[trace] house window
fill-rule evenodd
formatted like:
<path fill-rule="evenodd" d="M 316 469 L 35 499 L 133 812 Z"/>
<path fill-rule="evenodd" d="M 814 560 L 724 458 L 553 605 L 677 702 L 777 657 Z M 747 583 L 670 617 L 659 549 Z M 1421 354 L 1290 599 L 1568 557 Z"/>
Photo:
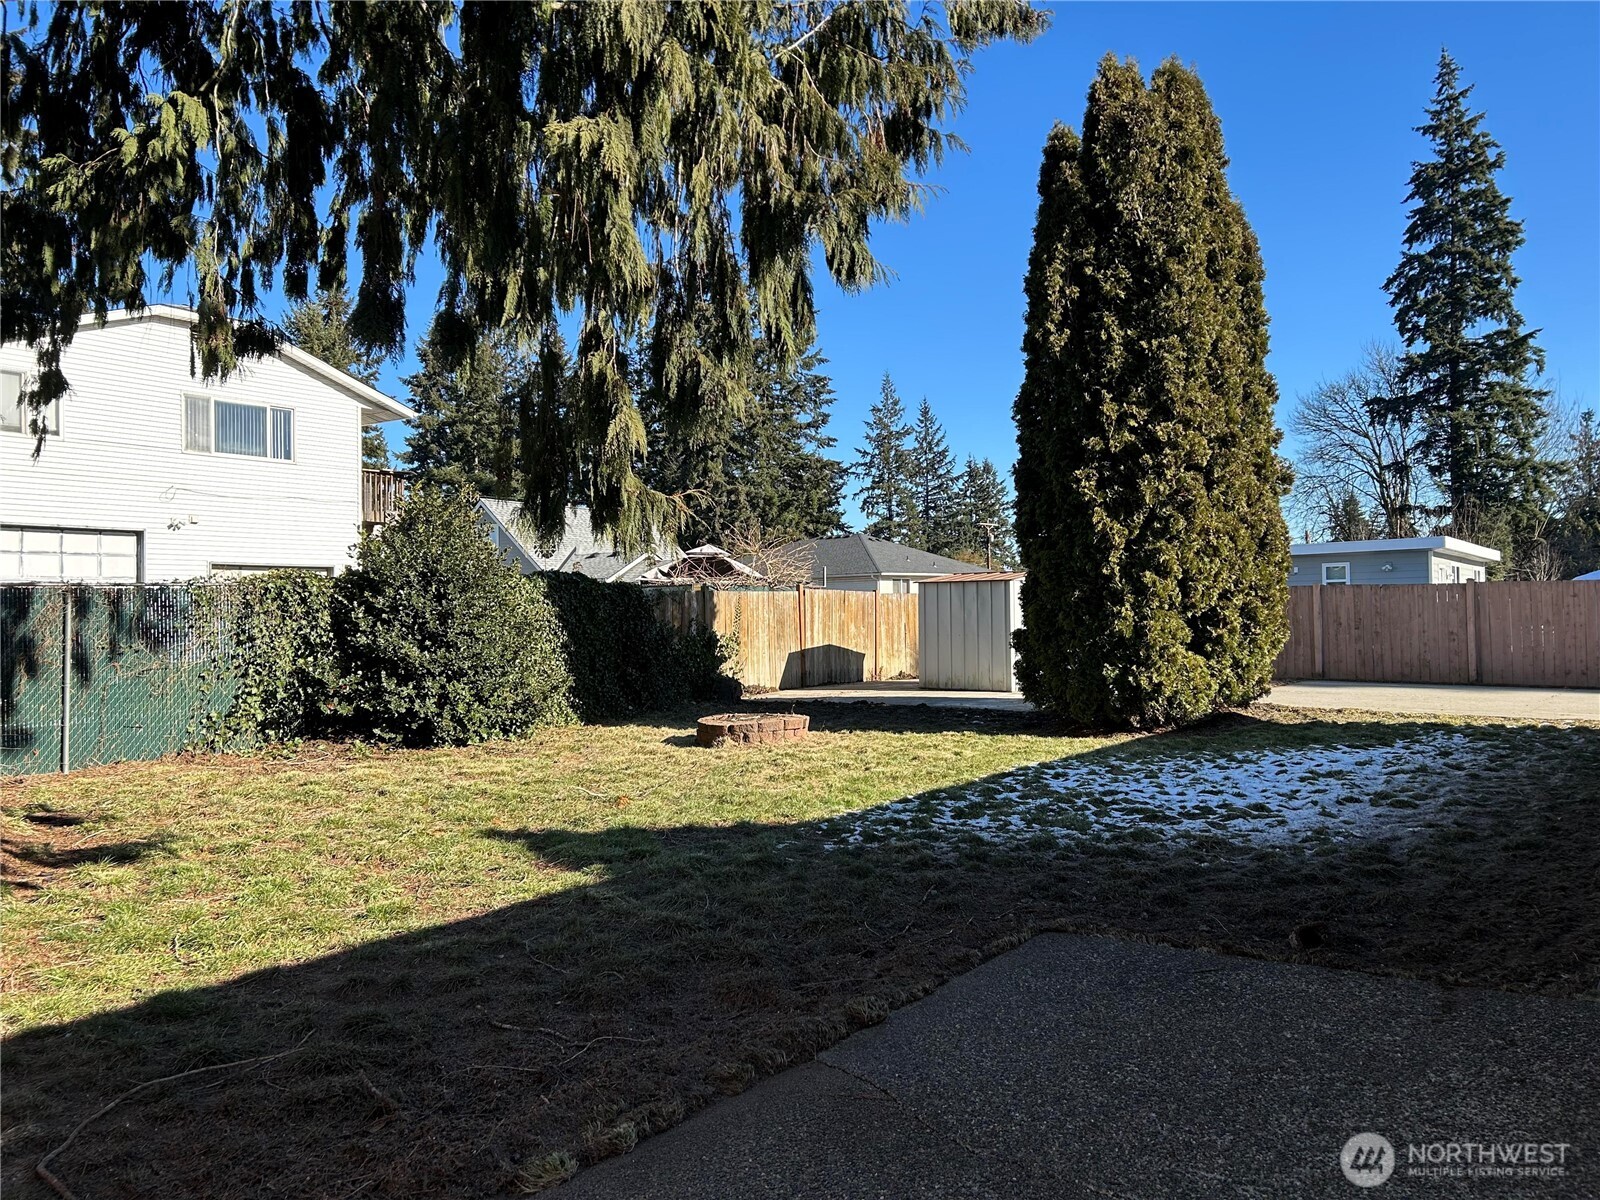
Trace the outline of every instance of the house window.
<path fill-rule="evenodd" d="M 1342 585 L 1349 584 L 1350 580 L 1349 576 L 1350 564 L 1346 563 L 1327 563 L 1322 565 L 1322 583 L 1327 584 L 1335 584 Z"/>
<path fill-rule="evenodd" d="M 0 430 L 30 434 L 34 433 L 31 424 L 37 413 L 23 405 L 21 397 L 24 381 L 22 372 L 0 372 Z M 48 434 L 59 434 L 59 416 L 60 404 L 58 399 L 51 404 L 45 415 Z"/>
<path fill-rule="evenodd" d="M 6 526 L 0 526 L 0 582 L 72 582 L 131 583 L 139 581 L 140 536 L 138 532 Z"/>
<path fill-rule="evenodd" d="M 184 446 L 186 451 L 246 456 L 291 461 L 294 457 L 294 412 L 287 408 L 219 400 L 205 396 L 186 396 Z"/>

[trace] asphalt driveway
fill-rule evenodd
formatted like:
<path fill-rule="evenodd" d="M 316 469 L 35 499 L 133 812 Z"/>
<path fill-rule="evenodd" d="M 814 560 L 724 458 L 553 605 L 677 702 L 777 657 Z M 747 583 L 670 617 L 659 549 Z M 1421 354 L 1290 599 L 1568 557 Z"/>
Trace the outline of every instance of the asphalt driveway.
<path fill-rule="evenodd" d="M 580 1173 L 560 1194 L 576 1198 L 848 1197 L 853 1198 L 1177 1198 L 1321 1196 L 1486 1196 L 1592 1197 L 1600 1193 L 1600 1004 L 1384 978 L 1305 965 L 1264 962 L 1107 938 L 1045 934 L 973 971 L 801 1066 L 709 1109 L 632 1152 Z M 1391 1174 L 1370 1191 L 1347 1180 L 1340 1152 L 1362 1132 L 1386 1137 L 1394 1156 L 1373 1156 L 1374 1139 L 1352 1146 L 1351 1174 L 1372 1185 L 1386 1161 Z M 1485 1146 L 1498 1146 L 1493 1175 L 1466 1173 Z M 1532 1175 L 1519 1165 L 1534 1143 Z"/>

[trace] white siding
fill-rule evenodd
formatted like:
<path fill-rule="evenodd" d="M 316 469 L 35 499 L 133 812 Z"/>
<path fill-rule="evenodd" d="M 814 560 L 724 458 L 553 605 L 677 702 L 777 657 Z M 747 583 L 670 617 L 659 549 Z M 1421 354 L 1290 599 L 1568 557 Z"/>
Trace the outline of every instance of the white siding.
<path fill-rule="evenodd" d="M 1484 582 L 1487 578 L 1487 568 L 1483 563 L 1462 557 L 1453 556 L 1436 551 L 1431 553 L 1430 560 L 1432 583 Z"/>
<path fill-rule="evenodd" d="M 214 566 L 300 566 L 336 570 L 348 564 L 360 525 L 360 467 L 361 403 L 353 396 L 279 357 L 250 361 L 224 384 L 207 385 L 190 374 L 190 326 L 176 319 L 151 317 L 81 330 L 62 360 L 72 390 L 60 405 L 60 435 L 49 439 L 39 459 L 32 459 L 33 439 L 24 433 L 0 432 L 0 525 L 118 531 L 142 534 L 143 578 L 147 583 L 205 575 Z M 293 461 L 189 452 L 184 449 L 184 396 L 203 394 L 227 400 L 289 408 L 294 411 Z M 25 346 L 0 346 L 0 369 L 33 374 L 34 358 Z"/>
<path fill-rule="evenodd" d="M 967 582 L 922 583 L 919 593 L 919 686 L 924 688 L 1006 692 L 1016 691 L 1012 634 L 1021 626 L 1020 579 L 992 579 Z"/>

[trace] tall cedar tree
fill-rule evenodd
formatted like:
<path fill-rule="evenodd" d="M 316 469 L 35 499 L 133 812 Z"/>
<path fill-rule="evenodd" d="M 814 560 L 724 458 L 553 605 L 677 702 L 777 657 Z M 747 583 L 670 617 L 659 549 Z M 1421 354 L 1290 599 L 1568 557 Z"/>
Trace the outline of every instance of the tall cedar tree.
<path fill-rule="evenodd" d="M 1264 365 L 1268 342 L 1259 245 L 1227 184 L 1220 126 L 1198 78 L 1173 59 L 1158 67 L 1148 88 L 1136 64 L 1106 56 L 1090 89 L 1082 139 L 1059 125 L 1045 143 L 1035 240 L 1026 281 L 1025 376 L 1018 398 L 1017 534 L 1026 570 L 1018 676 L 1030 700 L 1088 724 L 1148 727 L 1189 720 L 1261 695 L 1287 631 L 1288 534 L 1279 510 L 1275 384 Z"/>
<path fill-rule="evenodd" d="M 648 334 L 649 361 L 672 418 L 692 427 L 705 412 L 736 412 L 752 330 L 759 328 L 790 363 L 814 340 L 814 263 L 848 291 L 884 277 L 869 245 L 873 224 L 917 211 L 922 177 L 959 143 L 949 131 L 977 51 L 998 40 L 1031 41 L 1049 20 L 1022 0 L 938 3 L 759 0 L 737 3 L 558 3 L 263 4 L 194 0 L 180 4 L 23 5 L 5 38 L 0 119 L 6 210 L 0 241 L 0 338 L 36 347 L 40 371 L 29 402 L 46 406 L 69 388 L 60 360 L 83 315 L 145 305 L 151 289 L 193 270 L 200 373 L 214 379 L 274 345 L 262 298 L 278 285 L 291 302 L 351 277 L 353 329 L 362 345 L 392 354 L 404 344 L 406 296 L 418 254 L 437 253 L 443 269 L 441 336 L 463 354 L 496 327 L 533 344 L 575 326 L 576 386 L 558 405 L 521 414 L 520 475 L 530 513 L 547 535 L 558 531 L 570 501 L 587 500 L 597 521 L 627 547 L 644 546 L 673 502 L 643 485 L 637 471 L 650 449 L 628 377 L 627 346 Z"/>
<path fill-rule="evenodd" d="M 297 347 L 371 385 L 376 385 L 384 355 L 359 345 L 350 328 L 351 302 L 343 286 L 336 286 L 289 307 L 284 323 L 285 335 Z M 390 453 L 384 436 L 375 426 L 363 430 L 361 445 L 362 466 L 370 468 L 387 468 L 390 464 Z"/>
<path fill-rule="evenodd" d="M 854 494 L 863 515 L 868 522 L 863 532 L 872 537 L 903 543 L 912 535 L 915 505 L 910 479 L 910 459 L 906 443 L 912 431 L 906 420 L 904 406 L 889 375 L 885 373 L 881 385 L 880 400 L 869 409 L 863 444 L 849 471 L 861 484 Z"/>
<path fill-rule="evenodd" d="M 1506 156 L 1466 104 L 1472 88 L 1460 86 L 1458 66 L 1446 52 L 1441 54 L 1434 101 L 1418 131 L 1432 143 L 1434 157 L 1414 164 L 1408 201 L 1413 201 L 1401 262 L 1386 284 L 1405 348 L 1400 388 L 1388 411 L 1420 421 L 1425 431 L 1423 454 L 1444 506 L 1436 512 L 1459 535 L 1499 542 L 1507 551 L 1519 526 L 1550 498 L 1549 476 L 1537 453 L 1548 394 L 1529 380 L 1545 365 L 1543 355 L 1516 308 L 1512 254 L 1525 242 L 1521 223 L 1510 216 L 1510 202 L 1495 182 Z"/>
<path fill-rule="evenodd" d="M 505 337 L 485 337 L 464 358 L 442 344 L 435 330 L 417 347 L 421 370 L 403 380 L 409 391 L 408 403 L 417 411 L 407 448 L 400 456 L 420 484 L 431 485 L 451 494 L 469 491 L 492 498 L 519 498 L 523 495 L 520 444 L 524 436 L 523 413 L 541 400 L 546 378 L 540 356 L 523 353 Z M 557 397 L 565 384 L 567 371 L 559 366 L 555 373 Z M 553 353 L 558 362 L 565 363 L 564 348 L 557 341 Z"/>
<path fill-rule="evenodd" d="M 995 569 L 1006 569 L 1015 565 L 1017 558 L 1012 525 L 1012 507 L 1002 476 L 990 459 L 977 460 L 970 455 L 960 476 L 956 498 L 956 537 L 952 555 L 965 561 L 990 565 Z"/>
<path fill-rule="evenodd" d="M 955 460 L 949 448 L 945 432 L 924 397 L 912 429 L 908 457 L 908 481 L 913 495 L 908 544 L 938 554 L 951 554 L 958 546 Z"/>
<path fill-rule="evenodd" d="M 1600 569 L 1600 425 L 1593 410 L 1581 413 L 1575 428 L 1568 434 L 1569 449 L 1559 491 L 1556 519 L 1550 532 L 1551 543 L 1559 561 L 1572 576 Z"/>
<path fill-rule="evenodd" d="M 670 429 L 659 402 L 646 390 L 642 403 L 659 449 L 644 465 L 647 485 L 665 494 L 682 496 L 690 512 L 678 534 L 685 546 L 709 542 L 726 545 L 756 528 L 765 536 L 786 539 L 828 536 L 842 531 L 843 466 L 825 453 L 837 443 L 826 431 L 834 395 L 829 377 L 820 370 L 827 362 L 813 349 L 788 368 L 764 337 L 756 339 L 750 393 L 742 411 L 727 421 L 712 424 L 702 438 L 693 439 Z"/>

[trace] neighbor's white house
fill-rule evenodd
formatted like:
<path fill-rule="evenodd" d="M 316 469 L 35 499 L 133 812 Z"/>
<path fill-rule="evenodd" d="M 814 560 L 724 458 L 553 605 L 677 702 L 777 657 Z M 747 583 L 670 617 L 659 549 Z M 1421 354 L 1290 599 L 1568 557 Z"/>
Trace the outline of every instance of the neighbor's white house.
<path fill-rule="evenodd" d="M 364 518 L 360 443 L 363 427 L 412 416 L 405 404 L 293 347 L 244 364 L 224 382 L 206 382 L 191 373 L 193 310 L 156 304 L 137 314 L 116 311 L 102 326 L 86 319 L 61 362 L 72 389 L 48 414 L 49 433 L 39 456 L 17 395 L 35 368 L 34 354 L 22 344 L 0 345 L 0 581 L 156 582 L 285 567 L 334 572 L 349 564 Z"/>

